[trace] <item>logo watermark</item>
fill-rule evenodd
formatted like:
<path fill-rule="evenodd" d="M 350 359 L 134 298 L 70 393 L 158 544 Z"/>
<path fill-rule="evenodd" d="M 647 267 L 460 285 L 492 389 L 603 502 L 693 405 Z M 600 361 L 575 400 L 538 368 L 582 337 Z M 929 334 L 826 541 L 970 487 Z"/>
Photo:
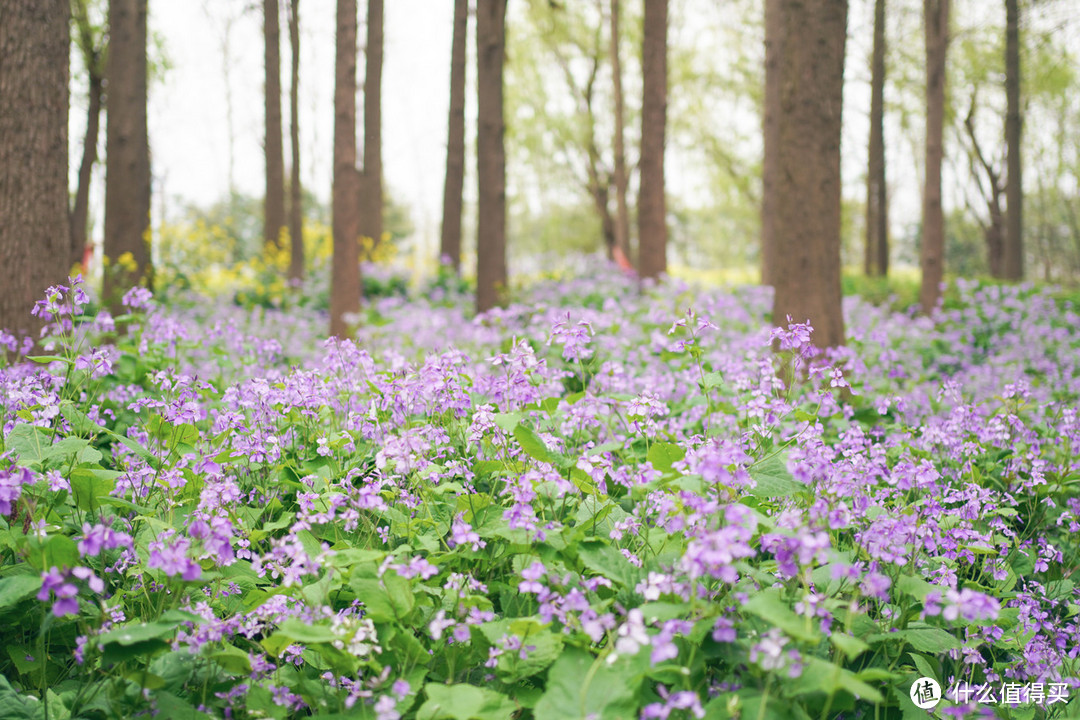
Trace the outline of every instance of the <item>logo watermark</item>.
<path fill-rule="evenodd" d="M 913 683 L 910 689 L 910 698 L 915 705 L 922 709 L 933 709 L 945 698 L 956 704 L 966 704 L 970 703 L 987 704 L 1020 705 L 1024 704 L 1049 705 L 1068 702 L 1070 695 L 1069 685 L 1062 683 L 1030 683 L 1006 682 L 995 685 L 990 683 L 977 684 L 962 682 L 951 687 L 943 694 L 939 683 L 931 677 L 921 677 Z"/>

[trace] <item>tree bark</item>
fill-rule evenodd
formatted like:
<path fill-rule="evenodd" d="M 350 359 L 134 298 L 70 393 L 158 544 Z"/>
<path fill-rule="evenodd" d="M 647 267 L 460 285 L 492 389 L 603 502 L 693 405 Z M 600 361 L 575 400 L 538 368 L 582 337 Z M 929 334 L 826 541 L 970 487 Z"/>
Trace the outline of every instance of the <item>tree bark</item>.
<path fill-rule="evenodd" d="M 450 95 L 446 172 L 443 197 L 443 217 L 440 242 L 440 262 L 448 260 L 456 275 L 460 274 L 465 147 L 465 121 L 466 57 L 468 14 L 468 0 L 455 0 L 451 58 Z"/>
<path fill-rule="evenodd" d="M 85 0 L 79 0 L 71 5 L 76 34 L 76 41 L 88 72 L 88 96 L 87 129 L 84 138 L 76 191 L 70 218 L 71 245 L 68 260 L 69 267 L 83 262 L 84 252 L 88 244 L 88 219 L 89 197 L 93 167 L 97 160 L 97 147 L 100 129 L 100 120 L 104 90 L 104 44 L 100 37 L 96 37 L 89 21 Z"/>
<path fill-rule="evenodd" d="M 366 30 L 364 101 L 364 127 L 363 170 L 361 175 L 360 220 L 360 236 L 371 239 L 373 249 L 382 242 L 383 229 L 382 216 L 383 211 L 381 141 L 381 79 L 383 60 L 383 0 L 368 0 Z"/>
<path fill-rule="evenodd" d="M 360 218 L 358 202 L 360 176 L 356 166 L 356 106 L 357 0 L 337 0 L 336 23 L 334 158 L 332 202 L 333 261 L 331 277 L 330 316 L 330 335 L 344 338 L 349 337 L 350 332 L 345 315 L 359 312 L 361 291 L 359 263 L 359 248 Z"/>
<path fill-rule="evenodd" d="M 875 8 L 872 62 L 871 99 L 867 198 L 865 272 L 871 276 L 884 276 L 888 275 L 889 255 L 886 169 L 884 134 L 884 98 L 886 42 L 885 35 L 885 0 L 875 0 Z"/>
<path fill-rule="evenodd" d="M 289 14 L 288 22 L 291 57 L 290 92 L 290 121 L 291 175 L 289 189 L 289 219 L 290 255 L 289 278 L 296 283 L 304 278 L 305 267 L 303 229 L 302 189 L 300 173 L 299 102 L 299 51 L 300 47 L 299 26 L 299 0 L 288 0 Z"/>
<path fill-rule="evenodd" d="M 624 261 L 630 256 L 629 231 L 629 214 L 627 201 L 628 181 L 628 171 L 626 165 L 624 134 L 625 118 L 620 51 L 620 35 L 619 28 L 620 0 L 611 0 L 610 15 L 610 60 L 612 69 L 614 110 L 614 160 L 613 179 L 616 197 L 616 212 L 614 220 L 615 251 L 621 254 Z"/>
<path fill-rule="evenodd" d="M 925 173 L 922 214 L 923 233 L 920 257 L 922 280 L 920 292 L 920 304 L 923 312 L 930 313 L 936 306 L 940 297 L 940 288 L 943 278 L 944 250 L 944 217 L 942 205 L 941 171 L 943 159 L 943 143 L 945 100 L 945 72 L 948 41 L 949 0 L 924 0 L 924 12 L 926 63 L 926 103 L 927 107 L 925 153 Z"/>
<path fill-rule="evenodd" d="M 505 17 L 507 0 L 477 0 L 478 104 L 478 196 L 477 277 L 476 311 L 482 313 L 500 304 L 505 298 L 507 289 L 505 159 L 504 135 L 505 131 L 503 73 L 505 57 Z"/>
<path fill-rule="evenodd" d="M 263 0 L 264 30 L 265 116 L 265 142 L 264 149 L 266 166 L 264 208 L 264 242 L 266 247 L 275 249 L 280 247 L 281 232 L 286 223 L 284 176 L 282 112 L 281 107 L 279 0 Z"/>
<path fill-rule="evenodd" d="M 781 110 L 780 77 L 780 63 L 783 56 L 782 42 L 784 38 L 780 0 L 765 0 L 765 77 L 763 123 L 762 208 L 761 219 L 761 280 L 764 285 L 775 285 L 774 273 L 776 248 L 775 211 L 776 187 L 778 170 L 777 153 L 779 146 L 778 117 Z"/>
<path fill-rule="evenodd" d="M 69 255 L 68 176 L 68 146 L 69 0 L 5 0 L 0 11 L 0 328 L 14 333 L 35 335 L 42 324 L 29 313 L 48 285 L 63 282 Z"/>
<path fill-rule="evenodd" d="M 666 253 L 667 233 L 664 166 L 667 95 L 667 0 L 645 0 L 644 9 L 642 115 L 639 200 L 638 204 L 639 258 L 639 273 L 641 277 L 654 279 L 667 272 Z"/>
<path fill-rule="evenodd" d="M 1021 75 L 1019 32 L 1019 9 L 1018 0 L 1006 0 L 1006 37 L 1005 84 L 1007 103 L 1005 132 L 1007 149 L 1006 201 L 1007 205 L 1003 276 L 1010 280 L 1021 280 L 1024 275 L 1023 223 L 1022 217 L 1023 195 L 1021 154 L 1022 120 L 1020 101 Z"/>
<path fill-rule="evenodd" d="M 782 0 L 768 8 L 780 12 L 780 18 L 771 18 L 783 35 L 779 45 L 783 51 L 772 71 L 778 73 L 780 100 L 774 133 L 765 137 L 777 145 L 766 149 L 766 154 L 775 153 L 776 176 L 771 187 L 775 246 L 771 269 L 776 286 L 772 316 L 774 325 L 786 325 L 789 315 L 794 322 L 808 322 L 814 327 L 813 344 L 823 348 L 844 344 L 840 275 L 840 229 L 841 189 L 840 160 L 841 116 L 847 11 L 847 0 Z"/>
<path fill-rule="evenodd" d="M 104 279 L 104 300 L 115 313 L 123 311 L 119 300 L 127 290 L 137 285 L 152 287 L 153 277 L 150 248 L 150 221 L 151 179 L 147 123 L 147 0 L 109 0 L 110 35 L 107 68 L 107 100 L 105 234 L 104 253 L 109 262 Z"/>

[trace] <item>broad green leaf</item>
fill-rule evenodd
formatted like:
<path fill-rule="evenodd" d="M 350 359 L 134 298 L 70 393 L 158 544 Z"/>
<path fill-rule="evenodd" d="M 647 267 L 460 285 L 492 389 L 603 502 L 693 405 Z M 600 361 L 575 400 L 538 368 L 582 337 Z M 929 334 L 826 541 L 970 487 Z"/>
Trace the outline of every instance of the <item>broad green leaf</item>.
<path fill-rule="evenodd" d="M 173 633 L 179 623 L 175 622 L 153 622 L 149 623 L 137 623 L 120 626 L 98 636 L 98 640 L 102 645 L 113 644 L 113 643 L 126 646 L 150 640 L 164 637 Z"/>
<path fill-rule="evenodd" d="M 415 605 L 415 599 L 409 582 L 395 573 L 388 572 L 381 578 L 354 578 L 349 584 L 364 604 L 366 616 L 374 622 L 396 622 L 404 619 L 412 610 Z"/>
<path fill-rule="evenodd" d="M 754 594 L 742 607 L 743 611 L 748 612 L 779 628 L 792 637 L 809 642 L 816 642 L 820 639 L 815 620 L 797 615 L 780 595 L 780 590 L 776 588 L 768 588 Z"/>
<path fill-rule="evenodd" d="M 633 589 L 636 585 L 640 576 L 639 571 L 615 548 L 602 541 L 588 541 L 580 544 L 578 548 L 579 556 L 586 567 L 595 573 L 603 576 L 624 588 Z"/>
<path fill-rule="evenodd" d="M 651 445 L 647 454 L 647 461 L 651 463 L 654 468 L 664 473 L 671 472 L 673 463 L 682 460 L 685 456 L 685 450 L 681 447 L 673 443 L 663 442 L 656 442 Z"/>
<path fill-rule="evenodd" d="M 518 424 L 513 428 L 513 433 L 524 451 L 531 457 L 540 461 L 559 465 L 561 459 L 559 455 L 548 448 L 540 436 L 529 426 Z"/>
<path fill-rule="evenodd" d="M 879 703 L 884 699 L 879 690 L 861 680 L 851 671 L 844 667 L 833 664 L 814 656 L 804 656 L 802 673 L 797 678 L 785 682 L 790 693 L 796 696 L 818 692 L 831 694 L 842 690 L 851 693 L 856 699 Z"/>
<path fill-rule="evenodd" d="M 636 694 L 641 681 L 641 675 L 629 669 L 624 658 L 611 665 L 604 660 L 594 658 L 591 654 L 576 648 L 567 648 L 549 671 L 545 692 L 533 709 L 535 720 L 615 720 L 637 718 Z M 647 651 L 641 651 L 639 655 L 647 657 Z"/>
<path fill-rule="evenodd" d="M 10 684 L 6 677 L 0 674 L 0 718 L 7 720 L 32 720 L 37 703 L 33 699 L 20 695 Z"/>
<path fill-rule="evenodd" d="M 28 424 L 16 424 L 5 438 L 5 450 L 14 451 L 18 463 L 28 466 L 35 465 L 40 468 L 41 463 L 48 457 L 48 449 L 52 442 L 51 437 L 46 429 Z"/>
<path fill-rule="evenodd" d="M 829 638 L 832 643 L 841 651 L 848 660 L 853 660 L 871 647 L 867 643 L 862 640 L 840 632 L 834 632 Z"/>
<path fill-rule="evenodd" d="M 103 501 L 115 487 L 115 479 L 119 476 L 119 472 L 106 470 L 101 468 L 78 467 L 73 469 L 69 477 L 69 481 L 73 498 L 80 509 L 95 512 Z"/>
<path fill-rule="evenodd" d="M 89 418 L 90 417 L 70 401 L 65 401 L 61 403 L 60 410 L 61 414 L 68 422 L 73 432 L 81 436 L 88 436 L 103 431 L 106 429 Z"/>
<path fill-rule="evenodd" d="M 0 610 L 6 609 L 13 606 L 38 592 L 43 584 L 40 575 L 16 575 L 0 578 Z"/>
<path fill-rule="evenodd" d="M 809 490 L 806 486 L 796 481 L 787 469 L 787 453 L 779 453 L 757 463 L 748 468 L 751 477 L 757 485 L 749 491 L 752 494 L 759 497 L 785 497 Z"/>
<path fill-rule="evenodd" d="M 417 720 L 510 720 L 518 709 L 516 704 L 507 696 L 490 689 L 466 684 L 446 685 L 435 683 L 428 683 L 424 688 L 427 698 L 417 713 Z"/>
<path fill-rule="evenodd" d="M 494 423 L 498 427 L 506 432 L 513 432 L 520 422 L 523 416 L 521 413 L 499 413 L 494 416 Z"/>
<path fill-rule="evenodd" d="M 923 627 L 913 627 L 889 633 L 877 633 L 866 638 L 871 645 L 896 640 L 902 640 L 909 644 L 918 651 L 932 654 L 936 654 L 960 648 L 961 644 L 954 636 L 941 628 L 927 626 Z"/>

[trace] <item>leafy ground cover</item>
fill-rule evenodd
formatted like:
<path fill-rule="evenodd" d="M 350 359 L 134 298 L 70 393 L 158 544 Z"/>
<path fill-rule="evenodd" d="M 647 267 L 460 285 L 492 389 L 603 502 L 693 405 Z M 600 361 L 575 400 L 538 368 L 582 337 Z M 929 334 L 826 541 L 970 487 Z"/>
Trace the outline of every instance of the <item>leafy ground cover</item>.
<path fill-rule="evenodd" d="M 580 278 L 537 284 L 520 303 L 471 320 L 465 298 L 444 290 L 371 302 L 355 343 L 320 340 L 324 319 L 301 307 L 285 313 L 203 302 L 160 306 L 141 290 L 127 296 L 130 314 L 115 319 L 98 312 L 79 284 L 50 290 L 38 309 L 54 320 L 49 350 L 0 368 L 0 718 L 272 718 L 327 717 L 450 719 L 926 717 L 910 694 L 917 678 L 932 678 L 946 696 L 932 712 L 940 716 L 1067 717 L 1077 713 L 1080 639 L 1076 582 L 1080 520 L 1080 316 L 1044 291 L 958 283 L 954 301 L 930 319 L 848 299 L 849 346 L 818 355 L 805 325 L 767 326 L 768 290 L 700 290 L 675 283 L 645 290 L 599 268 Z"/>

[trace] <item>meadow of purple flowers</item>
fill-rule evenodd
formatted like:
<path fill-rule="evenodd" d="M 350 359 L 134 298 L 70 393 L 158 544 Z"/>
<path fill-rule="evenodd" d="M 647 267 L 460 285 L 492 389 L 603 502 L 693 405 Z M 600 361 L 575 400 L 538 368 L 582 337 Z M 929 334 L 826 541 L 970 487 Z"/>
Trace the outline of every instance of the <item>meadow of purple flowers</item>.
<path fill-rule="evenodd" d="M 0 638 L 0 718 L 326 718 L 509 719 L 926 717 L 909 692 L 918 677 L 936 680 L 945 696 L 932 712 L 949 717 L 1071 718 L 1080 705 L 1080 595 L 1075 586 L 1080 524 L 1080 320 L 1075 309 L 1036 289 L 959 283 L 943 309 L 926 318 L 846 299 L 848 347 L 817 353 L 806 326 L 768 327 L 768 289 L 700 290 L 672 283 L 645 291 L 609 270 L 594 269 L 578 279 L 537 283 L 514 305 L 471 320 L 466 297 L 436 292 L 371 301 L 354 343 L 319 339 L 325 320 L 311 312 L 254 310 L 205 301 L 159 305 L 143 290 L 129 293 L 123 318 L 97 312 L 79 284 L 50 290 L 38 310 L 53 321 L 45 355 L 26 357 L 6 333 L 0 339 L 17 359 L 0 367 Z"/>

